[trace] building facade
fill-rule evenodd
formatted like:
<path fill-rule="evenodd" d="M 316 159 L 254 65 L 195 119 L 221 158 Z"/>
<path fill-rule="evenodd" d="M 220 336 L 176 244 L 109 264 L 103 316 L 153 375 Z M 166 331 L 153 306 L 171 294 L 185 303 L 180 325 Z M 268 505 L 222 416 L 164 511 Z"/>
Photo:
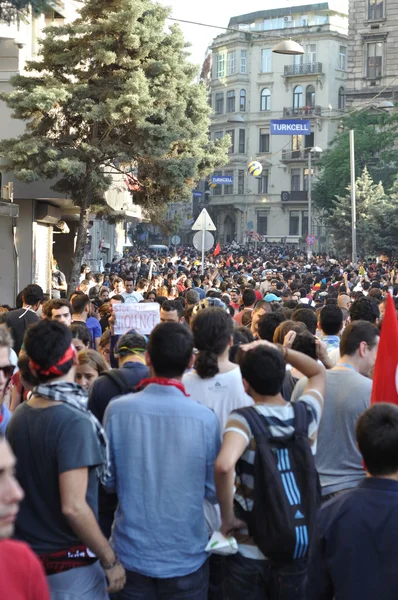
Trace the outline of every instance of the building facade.
<path fill-rule="evenodd" d="M 284 239 L 288 242 L 299 243 L 306 237 L 308 230 L 308 149 L 317 146 L 324 150 L 337 131 L 339 119 L 345 107 L 345 91 L 347 76 L 347 41 L 348 23 L 347 12 L 335 9 L 331 1 L 282 9 L 272 9 L 235 17 L 230 20 L 229 27 L 237 31 L 228 31 L 215 38 L 212 45 L 212 76 L 210 94 L 214 114 L 211 127 L 211 138 L 217 139 L 229 134 L 231 138 L 229 162 L 223 170 L 213 175 L 233 176 L 233 184 L 213 186 L 208 207 L 218 227 L 218 236 L 221 243 L 236 241 L 243 244 L 255 233 L 270 241 Z M 308 119 L 311 124 L 311 133 L 307 135 L 270 135 L 271 119 Z M 291 56 L 272 53 L 272 49 L 282 37 L 298 41 L 305 49 L 305 55 Z M 248 174 L 247 167 L 251 160 L 259 161 L 264 169 L 258 179 Z M 314 216 L 312 232 L 318 233 L 317 221 Z M 316 177 L 316 154 L 314 156 L 312 175 Z"/>
<path fill-rule="evenodd" d="M 398 82 L 397 75 L 398 53 L 398 0 L 349 0 L 349 6 L 348 79 L 346 93 L 347 105 L 354 106 L 370 100 L 377 95 L 378 100 L 398 101 Z"/>

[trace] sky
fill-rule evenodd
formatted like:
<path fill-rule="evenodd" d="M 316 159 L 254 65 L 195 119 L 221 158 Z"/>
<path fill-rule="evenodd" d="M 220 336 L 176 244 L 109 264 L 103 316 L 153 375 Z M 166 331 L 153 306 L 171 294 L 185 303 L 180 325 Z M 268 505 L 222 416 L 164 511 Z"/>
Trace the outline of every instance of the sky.
<path fill-rule="evenodd" d="M 172 8 L 172 17 L 180 19 L 214 25 L 227 26 L 231 17 L 264 9 L 288 7 L 300 5 L 310 4 L 312 0 L 263 0 L 262 4 L 246 5 L 239 0 L 156 0 L 162 4 Z M 184 33 L 185 39 L 191 43 L 192 60 L 197 64 L 202 64 L 204 59 L 206 50 L 213 38 L 218 34 L 222 33 L 222 29 L 216 29 L 195 25 L 179 23 Z M 334 4 L 344 4 L 346 0 L 334 0 Z"/>

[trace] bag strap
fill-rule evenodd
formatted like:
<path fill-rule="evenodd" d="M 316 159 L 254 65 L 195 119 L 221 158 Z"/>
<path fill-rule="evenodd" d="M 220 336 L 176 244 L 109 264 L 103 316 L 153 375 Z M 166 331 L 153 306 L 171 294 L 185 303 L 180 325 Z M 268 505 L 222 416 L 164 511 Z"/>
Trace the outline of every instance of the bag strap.
<path fill-rule="evenodd" d="M 118 369 L 113 369 L 102 374 L 108 377 L 118 386 L 120 390 L 123 394 L 129 392 L 127 391 L 132 391 L 130 383 L 125 375 Z"/>
<path fill-rule="evenodd" d="M 246 419 L 248 423 L 252 433 L 255 438 L 261 437 L 265 437 L 267 439 L 271 439 L 272 437 L 266 424 L 263 417 L 259 414 L 255 408 L 251 406 L 239 409 L 235 411 L 239 413 Z"/>
<path fill-rule="evenodd" d="M 295 418 L 294 423 L 295 433 L 301 435 L 308 437 L 308 412 L 305 403 L 301 401 L 297 401 L 292 403 Z"/>

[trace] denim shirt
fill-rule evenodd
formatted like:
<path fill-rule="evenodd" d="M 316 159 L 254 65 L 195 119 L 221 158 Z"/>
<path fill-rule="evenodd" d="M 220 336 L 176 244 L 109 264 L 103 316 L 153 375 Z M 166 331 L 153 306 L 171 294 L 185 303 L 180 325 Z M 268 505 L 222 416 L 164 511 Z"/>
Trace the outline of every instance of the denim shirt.
<path fill-rule="evenodd" d="M 115 516 L 111 542 L 124 567 L 149 577 L 168 578 L 185 576 L 198 570 L 208 558 L 204 550 L 208 540 L 203 508 L 204 498 L 215 504 L 214 463 L 220 448 L 220 431 L 217 417 L 210 409 L 196 402 L 174 386 L 149 384 L 143 391 L 125 396 L 110 403 L 105 413 L 104 424 L 110 442 L 111 474 L 106 486 L 107 491 L 117 493 L 119 503 Z"/>
<path fill-rule="evenodd" d="M 340 347 L 340 336 L 336 335 L 326 335 L 321 337 L 321 341 L 325 343 L 327 348 L 328 353 L 335 349 Z"/>

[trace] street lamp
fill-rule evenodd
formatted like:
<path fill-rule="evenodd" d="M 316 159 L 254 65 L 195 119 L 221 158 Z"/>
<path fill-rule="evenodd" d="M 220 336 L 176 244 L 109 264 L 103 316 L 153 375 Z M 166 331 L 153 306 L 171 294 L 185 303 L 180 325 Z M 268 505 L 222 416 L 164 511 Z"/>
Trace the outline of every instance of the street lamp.
<path fill-rule="evenodd" d="M 298 43 L 290 39 L 279 42 L 276 46 L 273 47 L 272 51 L 273 53 L 289 55 L 301 55 L 305 54 L 304 48 Z"/>
<path fill-rule="evenodd" d="M 308 149 L 308 153 L 308 237 L 312 236 L 312 153 L 322 153 L 323 150 L 320 147 L 316 146 Z M 311 245 L 307 243 L 307 257 L 309 261 L 312 254 L 311 249 Z"/>

